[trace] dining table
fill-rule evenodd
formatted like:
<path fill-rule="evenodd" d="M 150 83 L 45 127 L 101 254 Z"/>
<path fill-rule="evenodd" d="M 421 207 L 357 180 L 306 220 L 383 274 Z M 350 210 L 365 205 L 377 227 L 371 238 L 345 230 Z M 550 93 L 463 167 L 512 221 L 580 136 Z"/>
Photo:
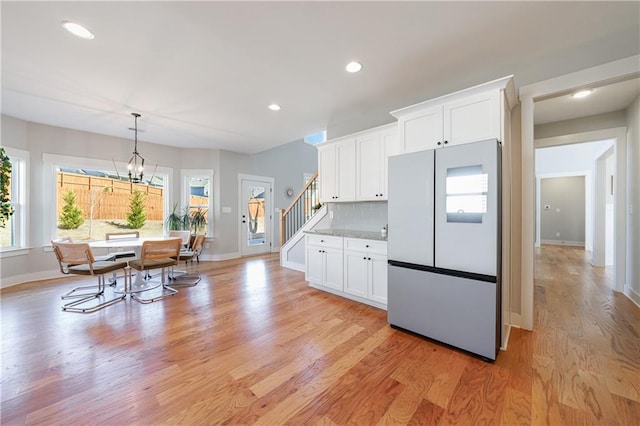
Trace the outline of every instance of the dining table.
<path fill-rule="evenodd" d="M 153 236 L 149 237 L 127 238 L 120 238 L 105 240 L 98 240 L 88 243 L 92 248 L 107 249 L 109 253 L 116 254 L 119 252 L 127 250 L 132 250 L 136 253 L 136 258 L 140 258 L 142 246 L 145 241 L 154 241 L 174 239 L 177 237 L 169 236 Z M 135 279 L 128 287 L 126 282 L 130 279 L 125 276 L 123 284 L 116 284 L 115 292 L 128 294 L 141 292 L 153 289 L 158 287 L 163 284 L 160 282 L 152 282 L 145 279 L 142 273 L 135 273 Z"/>

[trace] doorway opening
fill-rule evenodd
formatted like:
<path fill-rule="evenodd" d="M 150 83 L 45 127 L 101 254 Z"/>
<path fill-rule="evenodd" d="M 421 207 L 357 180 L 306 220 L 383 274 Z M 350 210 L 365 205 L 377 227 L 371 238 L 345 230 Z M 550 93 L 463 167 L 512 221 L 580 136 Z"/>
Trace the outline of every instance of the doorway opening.
<path fill-rule="evenodd" d="M 542 144 L 546 146 L 535 150 L 536 190 L 536 230 L 535 247 L 546 244 L 581 246 L 589 254 L 590 263 L 594 266 L 614 266 L 615 228 L 615 140 L 610 139 L 598 141 L 552 146 L 553 138 L 548 138 Z"/>
<path fill-rule="evenodd" d="M 519 325 L 524 329 L 533 330 L 534 309 L 533 311 L 535 244 L 535 215 L 526 212 L 535 212 L 535 185 L 534 102 L 559 96 L 587 86 L 601 88 L 614 83 L 638 78 L 640 71 L 638 55 L 529 85 L 519 88 L 519 96 L 521 103 L 522 212 L 521 241 L 521 299 Z M 616 291 L 623 291 L 627 265 L 626 228 L 627 222 L 625 213 L 627 188 L 626 189 L 627 167 L 625 154 L 627 149 L 626 125 L 615 124 L 595 130 L 585 132 L 592 136 L 591 141 L 608 138 L 615 139 L 615 162 L 617 174 L 614 180 L 614 190 L 617 195 L 614 206 L 615 259 L 614 278 L 615 282 L 614 287 Z M 563 143 L 576 143 L 575 135 L 562 135 Z M 627 106 L 623 106 L 617 110 L 622 110 Z M 599 110 L 595 114 L 604 112 Z"/>

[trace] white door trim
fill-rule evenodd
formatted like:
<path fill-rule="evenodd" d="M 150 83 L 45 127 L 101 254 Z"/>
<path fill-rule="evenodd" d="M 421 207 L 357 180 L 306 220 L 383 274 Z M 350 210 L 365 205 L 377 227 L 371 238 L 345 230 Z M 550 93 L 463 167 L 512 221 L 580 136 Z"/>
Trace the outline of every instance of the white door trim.
<path fill-rule="evenodd" d="M 522 328 L 533 330 L 534 253 L 535 169 L 534 146 L 534 100 L 547 96 L 568 92 L 574 89 L 594 84 L 638 75 L 640 71 L 640 54 L 526 86 L 519 88 L 519 98 L 521 102 L 521 135 L 522 157 L 522 225 L 521 302 Z M 623 147 L 626 151 L 626 136 L 623 146 L 616 146 L 616 168 L 617 172 L 616 189 L 619 196 L 616 205 L 626 203 L 625 183 L 626 177 L 626 163 L 622 157 Z M 623 212 L 617 212 L 622 218 L 616 229 L 616 254 L 622 246 L 622 253 L 626 252 L 626 228 L 626 218 Z M 619 280 L 624 280 L 625 272 L 625 262 L 616 262 L 616 290 Z"/>

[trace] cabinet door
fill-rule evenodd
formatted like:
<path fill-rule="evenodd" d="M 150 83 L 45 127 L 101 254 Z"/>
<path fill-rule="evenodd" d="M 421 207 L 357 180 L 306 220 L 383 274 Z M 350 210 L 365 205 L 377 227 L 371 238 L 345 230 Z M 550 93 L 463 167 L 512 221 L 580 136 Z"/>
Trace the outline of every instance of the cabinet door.
<path fill-rule="evenodd" d="M 380 170 L 382 163 L 381 141 L 379 135 L 375 134 L 357 140 L 357 152 L 358 156 L 357 161 L 357 189 L 356 196 L 358 201 L 375 200 L 380 199 L 381 192 L 380 187 L 382 170 Z"/>
<path fill-rule="evenodd" d="M 322 248 L 317 246 L 311 246 L 307 245 L 306 252 L 306 271 L 305 279 L 310 282 L 318 284 L 323 284 L 324 267 L 323 263 L 324 259 L 324 255 L 322 252 Z"/>
<path fill-rule="evenodd" d="M 380 195 L 379 199 L 384 200 L 388 200 L 388 157 L 398 154 L 398 134 L 397 127 L 395 126 L 388 131 L 382 133 L 380 136 L 381 161 L 380 166 Z"/>
<path fill-rule="evenodd" d="M 369 255 L 369 287 L 368 291 L 369 295 L 369 299 L 380 303 L 387 304 L 387 284 L 388 280 L 387 273 L 387 257 L 380 255 Z"/>
<path fill-rule="evenodd" d="M 343 291 L 343 251 L 340 249 L 326 248 L 324 250 L 325 273 L 324 286 L 341 291 Z"/>
<path fill-rule="evenodd" d="M 336 161 L 336 149 L 335 145 L 318 148 L 319 191 L 320 202 L 328 202 L 335 201 L 336 191 L 337 164 Z"/>
<path fill-rule="evenodd" d="M 443 129 L 442 125 L 443 109 L 441 105 L 433 108 L 422 111 L 418 114 L 407 117 L 400 122 L 399 134 L 400 136 L 400 144 L 404 153 L 419 151 L 429 149 L 433 149 L 437 147 L 437 143 L 443 141 Z"/>
<path fill-rule="evenodd" d="M 336 178 L 337 198 L 333 201 L 355 201 L 356 197 L 356 140 L 351 140 L 336 144 L 336 152 L 338 172 Z"/>
<path fill-rule="evenodd" d="M 468 97 L 457 101 L 448 103 L 444 105 L 444 139 L 447 140 L 449 145 L 481 141 L 489 139 L 500 139 L 500 91 L 492 91 L 490 92 Z"/>
<path fill-rule="evenodd" d="M 367 297 L 367 282 L 369 261 L 367 259 L 367 254 L 362 252 L 348 251 L 344 251 L 344 291 L 350 294 L 365 298 Z"/>

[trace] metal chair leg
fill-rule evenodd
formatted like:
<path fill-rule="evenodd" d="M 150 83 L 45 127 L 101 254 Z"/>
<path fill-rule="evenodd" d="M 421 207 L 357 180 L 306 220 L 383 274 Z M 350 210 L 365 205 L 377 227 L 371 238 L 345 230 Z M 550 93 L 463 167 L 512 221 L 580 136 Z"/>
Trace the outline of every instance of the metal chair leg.
<path fill-rule="evenodd" d="M 98 277 L 98 292 L 87 297 L 82 298 L 66 304 L 62 306 L 62 310 L 67 312 L 90 313 L 99 310 L 123 300 L 126 298 L 126 294 L 121 295 L 94 305 L 88 306 L 81 306 L 85 303 L 97 298 L 104 297 L 105 287 L 105 281 L 104 276 L 100 275 Z"/>
<path fill-rule="evenodd" d="M 131 298 L 136 301 L 140 303 L 145 304 L 151 303 L 162 299 L 169 296 L 172 296 L 178 293 L 178 290 L 166 285 L 165 274 L 165 268 L 162 268 L 161 289 L 162 294 L 149 298 L 144 298 L 139 295 L 145 292 L 131 293 Z"/>

